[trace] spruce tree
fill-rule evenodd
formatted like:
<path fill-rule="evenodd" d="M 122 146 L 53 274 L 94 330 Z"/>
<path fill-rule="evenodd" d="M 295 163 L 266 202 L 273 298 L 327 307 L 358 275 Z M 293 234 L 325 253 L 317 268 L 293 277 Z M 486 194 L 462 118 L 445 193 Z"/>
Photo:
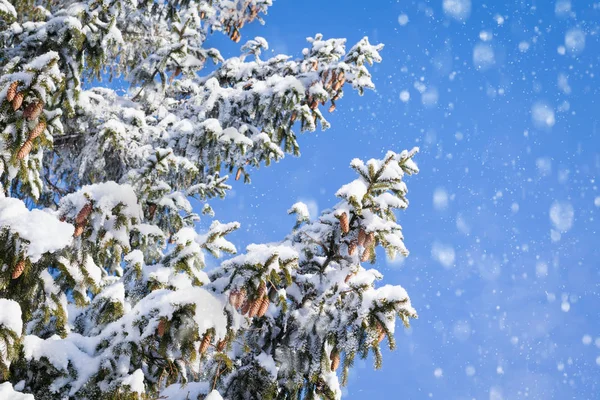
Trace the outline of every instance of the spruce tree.
<path fill-rule="evenodd" d="M 261 36 L 244 42 L 240 56 L 224 59 L 218 49 L 205 47 L 208 35 L 222 33 L 240 43 L 244 24 L 263 21 L 272 0 L 0 0 L 0 381 L 0 394 L 6 398 L 35 399 L 338 399 L 355 359 L 374 355 L 375 367 L 382 365 L 380 347 L 384 341 L 393 349 L 396 319 L 406 325 L 417 316 L 403 287 L 377 284 L 382 274 L 365 266 L 376 262 L 377 248 L 384 248 L 389 257 L 408 254 L 394 210 L 407 208 L 405 176 L 418 172 L 413 151 L 389 152 L 381 159 L 351 161 L 357 179 L 338 189 L 338 203 L 311 220 L 305 204 L 293 204 L 288 212 L 297 216 L 289 235 L 277 243 L 256 244 L 205 272 L 205 256 L 218 257 L 238 251 L 227 238 L 240 224 L 216 220 L 208 201 L 228 195 L 232 179 L 250 182 L 250 172 L 290 154 L 300 155 L 297 133 L 329 128 L 325 110 L 333 112 L 345 89 L 363 90 L 374 88 L 368 67 L 380 60 L 381 45 L 372 45 L 366 37 L 347 50 L 345 40 L 314 35 L 298 59 L 283 55 L 260 58 L 269 45 Z M 202 218 L 214 218 L 208 230 L 199 232 L 195 226 L 200 217 L 191 206 L 190 198 L 200 200 Z M 122 95 L 101 82 L 109 79 L 128 88 Z M 207 64 L 214 65 L 208 74 L 202 70 Z"/>

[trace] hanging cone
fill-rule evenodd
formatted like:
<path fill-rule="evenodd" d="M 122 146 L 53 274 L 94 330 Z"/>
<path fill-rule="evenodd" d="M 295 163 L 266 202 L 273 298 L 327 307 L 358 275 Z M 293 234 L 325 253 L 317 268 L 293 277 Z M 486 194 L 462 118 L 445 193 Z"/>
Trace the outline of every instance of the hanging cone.
<path fill-rule="evenodd" d="M 23 116 L 29 121 L 33 120 L 39 117 L 43 110 L 44 105 L 43 102 L 39 101 L 35 101 L 31 103 L 24 109 Z"/>
<path fill-rule="evenodd" d="M 216 350 L 219 352 L 222 352 L 225 348 L 227 344 L 227 342 L 224 338 L 223 340 L 219 341 L 216 346 Z"/>
<path fill-rule="evenodd" d="M 17 92 L 18 84 L 19 86 L 19 81 L 12 82 L 7 91 L 6 98 L 6 99 L 8 102 L 12 102 Z"/>
<path fill-rule="evenodd" d="M 338 369 L 340 362 L 340 356 L 338 351 L 337 350 L 333 350 L 331 353 L 330 357 L 331 363 L 331 371 L 335 371 Z"/>
<path fill-rule="evenodd" d="M 386 335 L 385 331 L 383 327 L 380 322 L 377 322 L 377 327 L 378 339 L 378 343 L 381 343 L 385 337 Z"/>
<path fill-rule="evenodd" d="M 332 101 L 338 101 L 341 96 L 343 92 L 341 90 L 337 92 L 335 92 L 337 93 L 333 96 Z"/>
<path fill-rule="evenodd" d="M 12 279 L 17 279 L 21 276 L 24 271 L 25 267 L 26 264 L 24 259 L 21 259 L 15 266 L 12 275 Z"/>
<path fill-rule="evenodd" d="M 262 298 L 262 299 L 260 302 L 260 306 L 258 311 L 257 314 L 258 317 L 263 317 L 266 313 L 269 307 L 270 302 L 268 297 L 266 296 Z"/>
<path fill-rule="evenodd" d="M 19 150 L 17 154 L 17 159 L 21 160 L 25 158 L 30 152 L 32 150 L 33 144 L 32 140 L 29 139 L 25 141 L 25 142 Z"/>
<path fill-rule="evenodd" d="M 322 74 L 322 84 L 324 85 L 326 84 L 329 72 L 329 70 L 325 70 Z"/>
<path fill-rule="evenodd" d="M 346 277 L 344 281 L 346 283 L 348 283 L 352 277 L 356 275 L 356 272 L 352 272 L 350 273 L 349 273 Z"/>
<path fill-rule="evenodd" d="M 329 113 L 330 111 L 330 113 L 334 111 L 335 111 L 336 107 L 335 103 L 332 101 L 330 106 L 328 110 Z"/>
<path fill-rule="evenodd" d="M 314 98 L 310 104 L 310 108 L 313 110 L 315 110 L 318 106 L 318 101 L 315 99 Z"/>
<path fill-rule="evenodd" d="M 205 18 L 206 14 L 203 10 L 200 14 L 200 18 L 203 19 Z"/>
<path fill-rule="evenodd" d="M 245 300 L 241 308 L 240 312 L 242 315 L 246 315 L 249 311 L 252 304 L 252 302 Z"/>
<path fill-rule="evenodd" d="M 243 171 L 243 170 L 240 166 L 240 169 L 239 167 L 236 173 L 235 179 L 237 182 L 240 178 Z"/>
<path fill-rule="evenodd" d="M 148 216 L 150 220 L 154 219 L 155 214 L 157 209 L 157 205 L 155 203 L 151 203 L 148 208 Z"/>
<path fill-rule="evenodd" d="M 164 335 L 166 327 L 166 321 L 165 319 L 161 319 L 158 325 L 157 332 L 158 336 L 161 337 Z"/>
<path fill-rule="evenodd" d="M 326 85 L 326 88 L 329 89 L 330 89 L 333 84 L 333 83 L 337 81 L 337 75 L 336 71 L 332 71 L 331 78 Z"/>
<path fill-rule="evenodd" d="M 251 318 L 252 318 L 257 315 L 258 312 L 260 308 L 262 302 L 261 299 L 255 299 L 255 300 L 251 302 L 251 305 L 248 312 L 248 317 Z"/>
<path fill-rule="evenodd" d="M 84 207 L 80 210 L 75 219 L 75 223 L 78 225 L 81 225 L 85 223 L 93 209 L 92 204 L 88 202 Z"/>
<path fill-rule="evenodd" d="M 44 121 L 40 121 L 32 130 L 29 134 L 29 136 L 28 140 L 33 140 L 39 136 L 46 128 L 46 124 Z"/>
<path fill-rule="evenodd" d="M 24 98 L 24 96 L 23 92 L 17 92 L 12 101 L 12 105 L 13 111 L 17 111 L 21 106 L 23 102 Z"/>
<path fill-rule="evenodd" d="M 363 246 L 365 243 L 366 238 L 366 234 L 364 230 L 362 229 L 360 229 L 358 236 L 358 241 L 357 243 L 359 246 Z"/>
<path fill-rule="evenodd" d="M 266 283 L 263 281 L 262 280 L 258 288 L 258 297 L 260 298 L 266 295 L 267 291 Z"/>
<path fill-rule="evenodd" d="M 207 350 L 208 349 L 211 342 L 212 337 L 211 334 L 207 333 L 206 333 L 203 338 L 199 347 L 199 351 L 200 355 L 203 355 Z"/>
<path fill-rule="evenodd" d="M 372 250 L 371 251 L 371 247 L 366 247 L 363 252 L 361 258 L 361 262 L 364 262 L 370 259 Z"/>
<path fill-rule="evenodd" d="M 237 302 L 234 305 L 235 308 L 238 309 L 243 305 L 246 300 L 246 291 L 243 287 L 240 291 L 239 289 L 239 294 Z"/>
<path fill-rule="evenodd" d="M 374 232 L 369 232 L 366 237 L 365 244 L 364 242 L 364 247 L 372 247 L 370 246 L 374 243 L 374 239 L 375 237 Z"/>
<path fill-rule="evenodd" d="M 339 216 L 340 226 L 340 227 L 343 233 L 345 234 L 349 232 L 349 220 L 348 216 L 346 212 L 344 212 Z"/>
<path fill-rule="evenodd" d="M 297 112 L 295 111 L 293 111 L 291 116 L 290 121 L 292 124 L 296 121 L 297 117 Z"/>
<path fill-rule="evenodd" d="M 73 236 L 75 237 L 79 237 L 83 232 L 84 230 L 84 226 L 82 225 L 76 225 Z"/>
<path fill-rule="evenodd" d="M 311 69 L 315 71 L 319 70 L 318 69 L 318 62 L 317 60 L 313 60 L 312 62 Z"/>
<path fill-rule="evenodd" d="M 357 241 L 353 241 L 348 244 L 348 254 L 351 256 L 353 256 L 355 253 L 358 246 L 358 245 Z"/>
<path fill-rule="evenodd" d="M 239 301 L 240 294 L 239 291 L 235 290 L 234 290 L 230 292 L 229 297 L 229 303 L 235 308 L 237 308 L 236 305 Z"/>

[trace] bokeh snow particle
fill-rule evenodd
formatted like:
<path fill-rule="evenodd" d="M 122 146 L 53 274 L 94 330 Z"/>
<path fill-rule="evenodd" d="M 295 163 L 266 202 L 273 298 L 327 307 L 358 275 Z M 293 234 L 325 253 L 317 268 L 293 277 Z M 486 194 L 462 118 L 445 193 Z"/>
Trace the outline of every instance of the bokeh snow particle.
<path fill-rule="evenodd" d="M 585 47 L 586 39 L 585 33 L 581 29 L 577 28 L 573 28 L 568 31 L 565 35 L 565 47 L 569 52 L 577 54 L 583 51 Z"/>
<path fill-rule="evenodd" d="M 521 41 L 518 46 L 519 51 L 523 53 L 527 52 L 529 50 L 530 46 L 530 44 L 526 41 Z"/>
<path fill-rule="evenodd" d="M 594 203 L 594 204 L 596 207 L 600 207 L 600 196 L 599 196 L 595 198 Z"/>
<path fill-rule="evenodd" d="M 434 371 L 434 376 L 437 378 L 441 378 L 443 375 L 443 370 L 440 368 L 436 368 Z"/>
<path fill-rule="evenodd" d="M 434 207 L 437 211 L 441 211 L 447 208 L 448 206 L 448 201 L 449 197 L 446 190 L 442 188 L 438 188 L 434 191 L 433 198 L 433 203 Z"/>
<path fill-rule="evenodd" d="M 464 21 L 470 16 L 471 10 L 471 0 L 443 0 L 443 9 L 446 15 L 459 21 Z"/>
<path fill-rule="evenodd" d="M 404 14 L 400 14 L 398 18 L 398 23 L 402 26 L 403 26 L 407 25 L 409 21 L 409 17 L 406 14 L 402 13 Z"/>
<path fill-rule="evenodd" d="M 437 242 L 435 242 L 432 246 L 431 252 L 432 258 L 441 264 L 444 268 L 449 269 L 453 267 L 455 260 L 455 251 L 453 247 L 448 245 Z"/>
<path fill-rule="evenodd" d="M 592 342 L 592 337 L 588 334 L 587 334 L 582 337 L 582 343 L 587 346 L 591 344 Z"/>
<path fill-rule="evenodd" d="M 563 18 L 568 16 L 571 12 L 571 8 L 572 8 L 570 0 L 557 0 L 555 4 L 555 16 Z"/>
<path fill-rule="evenodd" d="M 538 172 L 541 176 L 548 176 L 551 174 L 552 170 L 552 162 L 550 158 L 546 157 L 541 157 L 537 159 L 536 160 L 536 165 Z"/>
<path fill-rule="evenodd" d="M 495 54 L 493 49 L 491 45 L 487 43 L 482 43 L 477 44 L 474 48 L 473 53 L 473 63 L 475 67 L 479 70 L 485 70 L 491 68 L 495 63 Z"/>
<path fill-rule="evenodd" d="M 543 129 L 548 129 L 554 126 L 556 122 L 554 110 L 547 104 L 542 102 L 536 102 L 532 107 L 531 112 L 531 116 L 533 124 L 538 128 Z"/>
<path fill-rule="evenodd" d="M 466 341 L 470 338 L 471 332 L 471 327 L 468 321 L 463 320 L 459 320 L 454 324 L 453 329 L 453 334 L 456 339 L 461 342 L 465 342 Z"/>
<path fill-rule="evenodd" d="M 407 90 L 403 90 L 402 92 L 401 90 L 399 97 L 402 102 L 406 103 L 408 102 L 410 98 L 410 94 Z"/>
<path fill-rule="evenodd" d="M 470 377 L 474 376 L 476 371 L 474 367 L 470 365 L 466 367 L 465 370 L 466 375 Z"/>
<path fill-rule="evenodd" d="M 437 89 L 433 87 L 429 87 L 422 93 L 421 98 L 422 104 L 426 107 L 430 108 L 434 106 L 438 103 L 439 95 Z"/>
<path fill-rule="evenodd" d="M 562 232 L 566 232 L 570 230 L 573 226 L 574 214 L 574 210 L 572 205 L 567 202 L 563 202 L 555 201 L 551 206 L 549 213 L 551 221 L 556 230 Z"/>
<path fill-rule="evenodd" d="M 547 277 L 548 273 L 548 267 L 547 263 L 539 261 L 536 265 L 536 276 L 539 278 L 543 278 Z"/>

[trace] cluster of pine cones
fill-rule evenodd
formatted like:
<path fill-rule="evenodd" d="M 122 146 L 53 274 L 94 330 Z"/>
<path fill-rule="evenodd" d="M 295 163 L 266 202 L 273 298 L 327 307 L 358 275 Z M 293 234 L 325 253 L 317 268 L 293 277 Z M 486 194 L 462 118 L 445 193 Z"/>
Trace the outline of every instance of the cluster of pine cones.
<path fill-rule="evenodd" d="M 46 128 L 46 122 L 42 120 L 39 120 L 29 133 L 28 138 L 20 148 L 17 154 L 17 159 L 22 160 L 29 154 L 33 146 L 33 140 L 39 136 Z M 11 83 L 7 91 L 6 99 L 11 105 L 14 113 L 22 107 L 25 97 L 24 91 L 18 91 L 20 83 L 19 80 Z M 27 105 L 23 111 L 23 116 L 26 121 L 33 121 L 38 119 L 42 113 L 44 106 L 43 100 L 35 99 Z"/>
<path fill-rule="evenodd" d="M 361 262 L 365 262 L 371 257 L 373 249 L 373 245 L 375 241 L 375 236 L 374 232 L 366 233 L 364 229 L 360 228 L 357 239 L 351 241 L 348 245 L 348 255 L 354 255 L 358 246 L 363 246 L 364 250 L 360 258 Z M 340 228 L 343 234 L 346 234 L 350 231 L 349 218 L 346 212 L 344 212 L 338 216 L 340 223 Z"/>
<path fill-rule="evenodd" d="M 231 291 L 229 295 L 229 302 L 233 307 L 234 309 L 239 310 L 242 315 L 246 315 L 250 318 L 256 317 L 263 317 L 266 313 L 270 304 L 270 301 L 267 295 L 266 283 L 261 281 L 256 298 L 252 300 L 248 298 L 245 289 L 236 289 Z"/>

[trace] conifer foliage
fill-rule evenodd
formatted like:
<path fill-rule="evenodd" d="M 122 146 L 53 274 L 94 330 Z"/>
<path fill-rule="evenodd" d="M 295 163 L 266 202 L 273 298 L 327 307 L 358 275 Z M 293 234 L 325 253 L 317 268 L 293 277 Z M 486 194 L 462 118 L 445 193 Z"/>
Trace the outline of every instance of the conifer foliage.
<path fill-rule="evenodd" d="M 300 155 L 297 133 L 328 128 L 325 109 L 333 113 L 346 88 L 363 92 L 374 87 L 368 67 L 380 60 L 381 45 L 371 45 L 366 37 L 347 50 L 345 40 L 310 37 L 300 59 L 279 54 L 266 60 L 260 57 L 269 44 L 260 36 L 244 42 L 240 56 L 225 60 L 217 49 L 204 46 L 209 35 L 221 33 L 240 43 L 244 25 L 263 21 L 272 0 L 0 0 L 0 376 L 2 393 L 18 398 L 121 399 L 338 399 L 356 357 L 374 356 L 376 368 L 382 364 L 380 348 L 385 339 L 393 349 L 396 319 L 406 325 L 417 316 L 403 287 L 375 284 L 383 275 L 365 265 L 376 261 L 378 247 L 390 255 L 408 255 L 394 210 L 407 208 L 405 176 L 418 172 L 413 151 L 389 152 L 382 160 L 351 161 L 357 179 L 339 189 L 337 205 L 311 220 L 306 205 L 297 202 L 289 210 L 298 220 L 280 243 L 256 244 L 205 272 L 205 256 L 220 257 L 238 252 L 228 237 L 240 224 L 213 220 L 207 231 L 198 232 L 194 225 L 201 217 L 191 208 L 191 197 L 203 203 L 202 218 L 215 218 L 208 200 L 225 197 L 230 189 L 229 174 L 248 183 L 252 170 L 292 154 Z M 101 82 L 108 77 L 128 86 L 122 95 Z M 207 63 L 215 64 L 210 73 L 202 71 Z"/>

